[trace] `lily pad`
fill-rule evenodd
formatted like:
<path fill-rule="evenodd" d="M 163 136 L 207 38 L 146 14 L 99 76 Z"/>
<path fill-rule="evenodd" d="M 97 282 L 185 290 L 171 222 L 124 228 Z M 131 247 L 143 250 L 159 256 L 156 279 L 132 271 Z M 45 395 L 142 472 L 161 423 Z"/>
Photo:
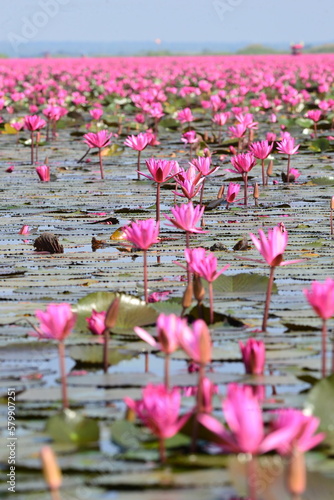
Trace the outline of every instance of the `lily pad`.
<path fill-rule="evenodd" d="M 328 139 L 321 137 L 323 138 L 314 139 L 309 145 L 309 149 L 315 152 L 322 152 L 327 151 L 331 147 Z"/>
<path fill-rule="evenodd" d="M 259 293 L 265 293 L 267 289 L 269 278 L 258 274 L 240 273 L 233 275 L 225 275 L 223 274 L 216 279 L 213 284 L 213 289 L 219 293 L 228 294 L 236 294 L 243 295 Z M 274 282 L 273 289 L 273 293 L 277 293 L 277 287 Z"/>
<path fill-rule="evenodd" d="M 90 316 L 93 310 L 99 311 L 106 311 L 112 302 L 116 297 L 120 298 L 119 310 L 116 324 L 112 331 L 113 333 L 123 335 L 134 335 L 133 330 L 134 326 L 143 326 L 155 323 L 158 314 L 154 309 L 139 298 L 135 296 L 116 292 L 97 292 L 88 295 L 82 299 L 80 299 L 74 309 L 78 316 L 76 326 L 77 330 L 84 332 L 88 331 L 86 319 Z"/>
<path fill-rule="evenodd" d="M 317 382 L 308 395 L 306 402 L 306 406 L 312 413 L 320 419 L 320 423 L 319 430 L 323 431 L 326 435 L 325 442 L 330 445 L 333 450 L 334 448 L 334 425 L 333 421 L 334 409 L 334 374 Z"/>
<path fill-rule="evenodd" d="M 97 442 L 99 438 L 99 431 L 98 422 L 92 419 L 86 418 L 79 414 L 69 409 L 65 409 L 60 413 L 50 418 L 47 422 L 46 427 L 46 431 L 52 438 L 55 442 L 67 442 L 74 443 L 80 446 L 94 442 Z"/>

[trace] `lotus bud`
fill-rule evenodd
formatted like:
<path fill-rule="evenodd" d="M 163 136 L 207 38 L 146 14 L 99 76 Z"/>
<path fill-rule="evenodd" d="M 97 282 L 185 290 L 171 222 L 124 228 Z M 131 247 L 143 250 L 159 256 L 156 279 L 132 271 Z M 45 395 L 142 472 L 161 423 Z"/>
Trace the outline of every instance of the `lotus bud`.
<path fill-rule="evenodd" d="M 273 175 L 273 160 L 270 160 L 267 168 L 267 175 L 268 177 Z"/>
<path fill-rule="evenodd" d="M 56 457 L 51 447 L 47 446 L 43 446 L 40 452 L 40 456 L 42 464 L 43 474 L 46 482 L 51 491 L 57 491 L 60 487 L 62 483 L 62 474 L 57 462 Z"/>
<path fill-rule="evenodd" d="M 256 182 L 253 187 L 253 196 L 255 201 L 255 205 L 258 206 L 259 191 L 259 187 L 257 182 Z"/>
<path fill-rule="evenodd" d="M 219 190 L 217 195 L 217 199 L 222 199 L 224 194 L 225 187 L 226 186 L 222 185 Z"/>
<path fill-rule="evenodd" d="M 306 475 L 305 454 L 296 447 L 293 450 L 288 466 L 287 477 L 287 486 L 289 491 L 294 497 L 299 498 L 299 496 L 303 494 L 306 488 Z"/>
<path fill-rule="evenodd" d="M 191 306 L 193 294 L 193 285 L 192 283 L 193 282 L 189 283 L 184 293 L 182 301 L 182 305 L 183 309 L 186 309 Z"/>
<path fill-rule="evenodd" d="M 205 322 L 201 320 L 197 320 L 202 322 L 201 323 L 201 329 L 202 329 L 199 342 L 200 342 L 199 348 L 200 352 L 200 363 L 202 364 L 206 364 L 210 362 L 211 361 L 212 349 L 212 345 L 210 333 L 208 328 Z"/>
<path fill-rule="evenodd" d="M 106 313 L 105 324 L 105 328 L 110 330 L 111 329 L 116 325 L 119 309 L 120 302 L 120 298 L 116 297 L 111 304 L 108 309 Z"/>
<path fill-rule="evenodd" d="M 193 286 L 194 296 L 198 303 L 201 303 L 203 300 L 205 295 L 205 291 L 201 281 L 201 278 L 196 274 L 194 274 L 193 282 Z"/>

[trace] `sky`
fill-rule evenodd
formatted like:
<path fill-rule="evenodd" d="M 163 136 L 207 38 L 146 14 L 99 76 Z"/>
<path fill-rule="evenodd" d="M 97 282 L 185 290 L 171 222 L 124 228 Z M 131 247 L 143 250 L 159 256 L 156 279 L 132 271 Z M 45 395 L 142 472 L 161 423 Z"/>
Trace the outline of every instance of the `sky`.
<path fill-rule="evenodd" d="M 245 41 L 255 43 L 300 42 L 310 43 L 319 42 L 334 42 L 334 0 L 147 0 L 12 0 L 11 2 L 3 0 L 1 5 L 0 40 L 7 40 L 14 36 L 27 38 L 36 41 L 97 41 L 101 42 L 126 41 L 149 41 L 159 39 L 163 42 L 236 42 Z"/>

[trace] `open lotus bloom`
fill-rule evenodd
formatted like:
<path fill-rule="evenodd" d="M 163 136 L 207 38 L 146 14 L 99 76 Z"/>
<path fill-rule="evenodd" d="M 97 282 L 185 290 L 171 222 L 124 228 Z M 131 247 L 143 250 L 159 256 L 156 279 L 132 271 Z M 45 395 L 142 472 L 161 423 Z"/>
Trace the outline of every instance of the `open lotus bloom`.
<path fill-rule="evenodd" d="M 273 412 L 274 419 L 271 423 L 271 429 L 274 431 L 281 430 L 285 428 L 288 428 L 293 431 L 292 439 L 281 442 L 276 448 L 279 453 L 283 455 L 289 455 L 293 452 L 294 448 L 298 448 L 299 451 L 305 452 L 315 447 L 324 440 L 326 434 L 322 433 L 314 434 L 320 423 L 319 418 L 313 416 L 305 415 L 302 411 L 288 408 Z"/>
<path fill-rule="evenodd" d="M 277 226 L 270 230 L 269 228 L 267 237 L 261 228 L 259 231 L 259 239 L 254 234 L 250 233 L 251 238 L 255 246 L 259 252 L 263 257 L 270 267 L 282 266 L 300 262 L 302 262 L 302 259 L 296 260 L 283 261 L 283 255 L 287 245 L 288 241 L 288 232 L 286 231 L 282 232 L 280 228 Z"/>
<path fill-rule="evenodd" d="M 310 289 L 304 289 L 303 292 L 307 300 L 312 307 L 316 313 L 321 319 L 326 320 L 334 316 L 334 282 L 331 278 L 327 278 L 324 282 L 312 281 Z"/>
<path fill-rule="evenodd" d="M 184 330 L 189 328 L 185 319 L 180 318 L 174 314 L 166 315 L 161 313 L 158 317 L 157 322 L 158 340 L 157 340 L 141 327 L 135 327 L 134 330 L 140 338 L 152 346 L 168 354 L 170 354 L 180 347 L 179 339 L 183 334 Z"/>
<path fill-rule="evenodd" d="M 40 322 L 40 326 L 37 330 L 39 337 L 48 339 L 63 340 L 70 334 L 76 322 L 76 316 L 72 311 L 71 306 L 67 303 L 54 304 L 50 303 L 47 307 L 46 311 L 38 310 L 35 311 L 35 315 Z"/>
<path fill-rule="evenodd" d="M 228 429 L 221 423 L 212 416 L 203 414 L 198 417 L 199 422 L 206 427 L 217 436 L 217 441 L 225 452 L 240 453 L 249 453 L 253 455 L 265 453 L 285 444 L 288 445 L 295 435 L 295 429 L 284 426 L 266 434 L 262 414 L 258 399 L 254 394 L 251 387 L 234 384 L 229 384 L 228 389 L 227 396 L 223 403 L 223 410 L 226 421 L 228 425 Z"/>
<path fill-rule="evenodd" d="M 135 401 L 128 397 L 124 398 L 125 403 L 135 412 L 138 417 L 152 432 L 155 436 L 161 439 L 166 439 L 175 435 L 183 426 L 190 417 L 191 412 L 179 418 L 181 399 L 180 389 L 174 388 L 169 390 L 163 385 L 157 385 L 149 384 L 142 390 L 142 400 Z"/>
<path fill-rule="evenodd" d="M 131 222 L 131 225 L 125 228 L 124 232 L 127 240 L 131 241 L 134 245 L 134 246 L 143 250 L 147 250 L 149 247 L 158 242 L 159 231 L 160 229 L 160 224 L 153 219 L 147 219 L 149 220 Z"/>
<path fill-rule="evenodd" d="M 200 222 L 203 215 L 205 207 L 203 205 L 202 209 L 198 204 L 195 208 L 191 202 L 187 203 L 179 206 L 176 206 L 170 210 L 175 218 L 173 219 L 165 214 L 164 213 L 165 218 L 170 221 L 172 225 L 187 232 L 194 233 L 204 233 L 207 232 L 195 226 Z"/>
<path fill-rule="evenodd" d="M 98 148 L 100 149 L 105 147 L 109 145 L 112 134 L 107 132 L 106 130 L 102 130 L 96 133 L 91 132 L 84 135 L 84 141 L 89 147 L 90 148 Z"/>

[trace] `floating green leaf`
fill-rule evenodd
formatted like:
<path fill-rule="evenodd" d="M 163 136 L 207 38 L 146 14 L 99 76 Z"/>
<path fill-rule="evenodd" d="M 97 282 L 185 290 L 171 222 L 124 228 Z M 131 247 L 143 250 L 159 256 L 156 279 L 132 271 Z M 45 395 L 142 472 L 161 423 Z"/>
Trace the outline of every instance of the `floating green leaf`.
<path fill-rule="evenodd" d="M 308 395 L 306 403 L 313 415 L 317 416 L 320 420 L 320 424 L 319 429 L 326 433 L 325 443 L 329 444 L 333 450 L 334 448 L 334 425 L 333 421 L 334 409 L 334 373 L 332 375 L 319 381 L 314 386 Z"/>
<path fill-rule="evenodd" d="M 98 441 L 99 437 L 99 431 L 98 422 L 92 419 L 86 418 L 79 414 L 69 409 L 65 409 L 60 413 L 48 419 L 46 426 L 46 431 L 52 438 L 55 442 L 69 442 L 74 443 L 80 446 Z"/>
<path fill-rule="evenodd" d="M 98 292 L 86 295 L 83 299 L 80 299 L 74 309 L 78 316 L 76 327 L 79 331 L 84 332 L 88 331 L 86 319 L 90 316 L 93 310 L 99 311 L 106 311 L 112 302 L 116 297 L 120 297 L 120 302 L 118 316 L 116 324 L 112 331 L 117 334 L 126 335 L 133 334 L 133 330 L 134 326 L 142 326 L 155 323 L 158 313 L 138 297 L 126 294 L 115 292 Z"/>
<path fill-rule="evenodd" d="M 318 139 L 314 139 L 314 140 L 310 142 L 309 147 L 310 150 L 316 152 L 322 152 L 326 151 L 330 149 L 330 144 L 329 140 L 323 137 L 322 137 Z"/>
<path fill-rule="evenodd" d="M 258 274 L 240 273 L 235 275 L 225 275 L 223 274 L 216 279 L 213 284 L 213 288 L 216 292 L 226 294 L 237 294 L 244 295 L 258 293 L 266 293 L 269 278 Z M 277 287 L 274 283 L 273 289 L 273 293 L 277 293 Z"/>

